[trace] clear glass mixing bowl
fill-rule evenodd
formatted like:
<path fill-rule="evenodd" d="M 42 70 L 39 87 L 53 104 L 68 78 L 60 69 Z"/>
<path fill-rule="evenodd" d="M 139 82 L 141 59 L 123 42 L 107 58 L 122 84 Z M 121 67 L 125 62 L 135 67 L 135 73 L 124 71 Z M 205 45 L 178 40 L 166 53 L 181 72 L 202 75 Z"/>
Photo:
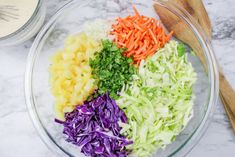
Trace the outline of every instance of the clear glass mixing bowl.
<path fill-rule="evenodd" d="M 188 54 L 190 60 L 198 75 L 197 81 L 193 91 L 196 96 L 194 108 L 194 116 L 184 131 L 177 137 L 176 141 L 169 145 L 163 150 L 159 150 L 154 156 L 162 157 L 175 156 L 181 157 L 191 150 L 192 148 L 198 141 L 207 127 L 211 117 L 214 106 L 216 104 L 218 92 L 218 75 L 215 61 L 210 44 L 203 34 L 200 28 L 192 21 L 190 16 L 179 8 L 175 6 L 173 7 L 167 3 L 158 1 L 146 0 L 142 1 L 138 0 L 128 1 L 130 0 L 93 0 L 85 1 L 79 0 L 74 0 L 61 8 L 44 27 L 38 35 L 33 44 L 28 57 L 28 62 L 26 71 L 25 90 L 26 101 L 30 115 L 34 125 L 40 136 L 47 146 L 58 156 L 83 156 L 78 148 L 66 142 L 62 133 L 62 127 L 54 122 L 55 115 L 53 109 L 54 98 L 51 94 L 50 89 L 48 67 L 50 66 L 50 62 L 49 58 L 59 49 L 63 47 L 64 40 L 67 36 L 81 31 L 83 23 L 98 18 L 108 19 L 133 13 L 132 8 L 133 3 L 142 14 L 158 18 L 153 8 L 153 3 L 157 3 L 162 7 L 173 14 L 186 25 L 193 33 L 203 52 L 202 56 L 204 57 L 205 61 L 204 67 L 197 56 L 197 55 Z"/>

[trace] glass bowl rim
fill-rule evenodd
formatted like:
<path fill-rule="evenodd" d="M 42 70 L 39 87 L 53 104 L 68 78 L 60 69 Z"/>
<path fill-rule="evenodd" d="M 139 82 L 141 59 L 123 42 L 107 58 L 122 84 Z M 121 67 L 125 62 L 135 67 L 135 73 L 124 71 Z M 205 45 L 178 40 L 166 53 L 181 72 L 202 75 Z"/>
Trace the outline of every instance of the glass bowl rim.
<path fill-rule="evenodd" d="M 185 21 L 190 27 L 193 31 L 202 46 L 205 50 L 204 51 L 208 65 L 208 72 L 210 83 L 210 93 L 208 107 L 206 113 L 203 118 L 200 124 L 194 132 L 178 149 L 173 152 L 168 156 L 178 156 L 179 154 L 184 156 L 192 150 L 192 149 L 198 142 L 206 130 L 211 120 L 212 114 L 216 103 L 217 103 L 219 84 L 218 69 L 216 64 L 216 60 L 212 49 L 211 44 L 205 35 L 200 27 L 187 12 L 178 6 L 174 5 L 169 5 L 168 3 L 161 0 L 153 0 L 153 3 L 156 3 L 165 8 L 179 17 Z M 34 96 L 32 88 L 32 77 L 34 65 L 36 58 L 39 53 L 37 49 L 40 44 L 41 39 L 43 38 L 47 31 L 53 24 L 61 14 L 68 10 L 73 4 L 77 4 L 78 2 L 77 0 L 73 0 L 66 3 L 61 7 L 57 11 L 43 27 L 38 34 L 33 43 L 28 55 L 26 67 L 25 78 L 25 98 L 28 111 L 31 120 L 41 139 L 53 153 L 62 156 L 72 156 L 56 143 L 49 133 L 44 127 L 38 115 L 35 107 Z M 85 6 L 86 5 L 93 0 L 89 0 L 84 2 L 80 2 L 79 7 Z M 194 140 L 196 142 L 191 142 Z"/>

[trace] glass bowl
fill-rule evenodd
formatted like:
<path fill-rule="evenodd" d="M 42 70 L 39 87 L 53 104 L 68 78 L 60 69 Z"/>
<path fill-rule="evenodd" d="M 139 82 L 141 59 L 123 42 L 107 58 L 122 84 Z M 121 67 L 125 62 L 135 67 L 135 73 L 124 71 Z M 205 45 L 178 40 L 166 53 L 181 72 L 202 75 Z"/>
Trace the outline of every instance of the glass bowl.
<path fill-rule="evenodd" d="M 34 36 L 40 29 L 43 24 L 45 18 L 46 12 L 46 8 L 44 2 L 44 0 L 38 0 L 38 3 L 36 8 L 34 12 L 27 22 L 21 27 L 16 31 L 6 36 L 0 38 L 0 46 L 11 46 L 16 45 L 22 43 L 27 40 Z"/>
<path fill-rule="evenodd" d="M 158 18 L 158 17 L 153 8 L 153 3 L 157 3 L 162 7 L 173 14 L 186 25 L 188 26 L 196 38 L 198 43 L 203 51 L 202 50 L 205 61 L 204 67 L 200 61 L 198 56 L 188 53 L 189 59 L 198 75 L 197 81 L 193 89 L 193 91 L 196 96 L 194 103 L 194 115 L 188 125 L 181 134 L 177 136 L 176 141 L 169 145 L 163 150 L 158 151 L 153 155 L 160 157 L 177 156 L 181 157 L 188 153 L 198 141 L 207 127 L 212 115 L 213 109 L 217 101 L 218 91 L 218 74 L 214 55 L 210 44 L 196 23 L 192 21 L 190 16 L 185 12 L 181 12 L 181 9 L 176 6 L 173 7 L 167 3 L 160 1 L 147 0 L 143 1 L 111 0 L 98 0 L 80 1 L 74 0 L 63 6 L 51 19 L 44 27 L 35 39 L 29 54 L 26 72 L 25 87 L 25 93 L 28 110 L 34 125 L 40 136 L 47 146 L 58 156 L 83 156 L 78 148 L 69 143 L 66 142 L 62 133 L 62 127 L 54 122 L 55 115 L 53 106 L 54 98 L 50 92 L 49 75 L 48 69 L 50 65 L 50 61 L 49 58 L 59 49 L 63 47 L 64 40 L 67 36 L 81 31 L 84 22 L 98 18 L 108 19 L 133 13 L 132 9 L 132 5 L 135 5 L 142 14 Z"/>

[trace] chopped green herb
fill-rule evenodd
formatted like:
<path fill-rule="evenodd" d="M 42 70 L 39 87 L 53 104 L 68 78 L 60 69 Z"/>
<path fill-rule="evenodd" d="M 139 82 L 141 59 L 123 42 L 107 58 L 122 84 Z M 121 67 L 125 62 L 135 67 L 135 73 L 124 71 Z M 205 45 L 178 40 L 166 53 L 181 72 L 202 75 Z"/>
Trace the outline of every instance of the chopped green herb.
<path fill-rule="evenodd" d="M 178 44 L 177 49 L 179 57 L 181 57 L 185 54 L 186 50 L 186 48 L 184 44 L 183 43 L 179 43 L 181 44 Z"/>
<path fill-rule="evenodd" d="M 133 60 L 122 55 L 122 54 L 125 50 L 126 49 L 121 49 L 117 47 L 114 43 L 108 40 L 103 40 L 102 43 L 103 48 L 101 51 L 96 53 L 94 59 L 90 60 L 90 65 L 92 69 L 92 73 L 97 81 L 98 79 L 98 94 L 102 94 L 108 92 L 109 92 L 111 97 L 115 99 L 119 98 L 118 97 L 117 93 L 121 90 L 124 84 L 126 84 L 132 80 L 132 75 L 136 72 L 135 68 L 133 64 Z"/>

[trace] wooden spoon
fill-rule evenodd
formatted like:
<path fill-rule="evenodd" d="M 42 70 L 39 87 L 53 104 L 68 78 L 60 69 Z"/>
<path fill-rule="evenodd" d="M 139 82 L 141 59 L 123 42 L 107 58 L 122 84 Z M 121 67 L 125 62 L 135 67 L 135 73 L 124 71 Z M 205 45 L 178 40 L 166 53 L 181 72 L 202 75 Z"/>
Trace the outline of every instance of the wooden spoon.
<path fill-rule="evenodd" d="M 163 23 L 166 27 L 169 30 L 173 30 L 174 34 L 177 38 L 191 46 L 193 50 L 194 50 L 204 66 L 205 68 L 205 62 L 206 60 L 203 54 L 203 50 L 194 33 L 185 22 L 184 22 L 177 16 L 165 8 L 156 3 L 154 6 L 155 11 L 157 12 Z M 211 42 L 211 34 L 212 30 L 210 21 L 207 13 L 201 0 L 170 0 L 172 1 L 163 2 L 168 5 L 173 6 L 178 5 L 178 8 L 184 8 L 185 10 L 179 9 L 182 13 L 187 15 L 188 14 L 184 11 L 187 10 L 187 12 L 191 14 L 194 19 L 190 19 L 198 23 L 203 29 L 207 37 Z M 235 91 L 234 91 L 229 83 L 224 76 L 224 75 L 221 69 L 220 69 L 219 73 L 220 83 L 220 96 L 226 111 L 229 117 L 234 130 L 235 132 Z"/>
<path fill-rule="evenodd" d="M 219 95 L 221 96 L 221 100 L 224 105 L 225 103 L 224 107 L 229 119 L 233 129 L 233 130 L 235 134 L 235 118 L 232 113 L 232 112 L 228 106 L 227 103 L 223 97 L 224 96 Z"/>
<path fill-rule="evenodd" d="M 184 8 L 198 23 L 203 29 L 206 34 L 206 35 L 209 40 L 211 40 L 212 34 L 212 29 L 210 20 L 205 8 L 201 0 L 171 0 L 171 2 L 175 4 Z"/>

